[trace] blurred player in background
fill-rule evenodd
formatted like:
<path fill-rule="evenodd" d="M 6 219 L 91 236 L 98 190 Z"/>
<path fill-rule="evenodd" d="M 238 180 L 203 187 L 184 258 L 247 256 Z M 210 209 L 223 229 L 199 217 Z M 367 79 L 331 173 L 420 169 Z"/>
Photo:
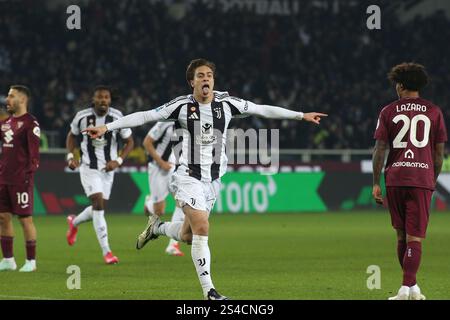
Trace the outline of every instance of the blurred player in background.
<path fill-rule="evenodd" d="M 149 111 L 134 113 L 109 124 L 85 129 L 94 139 L 117 129 L 139 126 L 147 122 L 173 120 L 182 130 L 182 150 L 177 167 L 171 179 L 170 188 L 176 200 L 185 213 L 185 222 L 161 222 L 158 217 L 150 216 L 146 230 L 138 238 L 137 248 L 161 235 L 192 244 L 191 256 L 206 300 L 226 300 L 227 298 L 217 292 L 212 282 L 210 266 L 212 260 L 208 243 L 209 225 L 208 219 L 220 190 L 220 177 L 224 175 L 227 168 L 226 145 L 227 129 L 232 118 L 253 115 L 276 119 L 304 120 L 318 124 L 324 114 L 314 112 L 310 113 L 297 112 L 275 106 L 259 105 L 231 96 L 226 92 L 213 91 L 214 87 L 215 64 L 204 59 L 195 59 L 189 65 L 186 72 L 186 79 L 193 92 L 189 95 L 179 97 L 160 107 Z"/>
<path fill-rule="evenodd" d="M 171 176 L 174 171 L 175 156 L 172 149 L 174 143 L 175 127 L 174 122 L 158 122 L 150 129 L 142 144 L 149 155 L 148 172 L 150 195 L 146 197 L 145 206 L 144 210 L 146 214 L 150 213 L 160 217 L 165 213 L 166 199 L 169 193 L 169 184 Z M 184 253 L 180 250 L 178 241 L 171 238 L 165 251 L 170 255 L 179 256 L 184 256 Z M 184 221 L 184 214 L 181 208 L 176 205 L 175 210 L 172 216 L 171 222 Z M 136 248 L 141 250 L 141 247 Z"/>
<path fill-rule="evenodd" d="M 420 97 L 419 92 L 428 84 L 428 76 L 423 66 L 415 63 L 403 63 L 392 68 L 389 74 L 389 78 L 395 85 L 399 99 L 382 109 L 374 136 L 376 143 L 373 156 L 373 196 L 377 203 L 382 204 L 383 200 L 380 184 L 381 173 L 385 158 L 385 150 L 390 148 L 385 168 L 386 194 L 393 227 L 397 230 L 398 245 L 397 249 L 399 262 L 403 270 L 403 283 L 397 294 L 389 300 L 425 300 L 415 278 L 421 261 L 422 248 L 421 244 L 426 235 L 432 194 L 439 174 L 441 170 L 444 153 L 444 144 L 447 140 L 447 134 L 442 112 L 438 106 Z"/>
<path fill-rule="evenodd" d="M 18 271 L 25 272 L 31 272 L 36 270 L 36 229 L 32 219 L 33 207 L 34 174 L 39 166 L 40 127 L 36 119 L 26 111 L 31 97 L 30 91 L 27 87 L 20 85 L 12 85 L 6 98 L 7 110 L 11 116 L 0 122 L 1 128 L 0 138 L 2 145 L 2 151 L 0 157 L 0 230 L 3 259 L 0 263 L 0 271 L 13 270 L 17 268 L 13 253 L 13 243 L 14 233 L 12 219 L 12 215 L 18 215 L 24 234 L 26 246 L 26 260 L 24 266 Z"/>
<path fill-rule="evenodd" d="M 104 216 L 107 199 L 109 199 L 114 179 L 114 170 L 118 168 L 133 148 L 134 142 L 131 129 L 124 129 L 109 133 L 100 138 L 92 139 L 87 135 L 83 134 L 81 138 L 81 165 L 74 157 L 74 151 L 77 145 L 76 141 L 82 130 L 86 128 L 104 124 L 115 121 L 123 116 L 119 110 L 111 107 L 111 89 L 106 86 L 98 86 L 94 89 L 92 105 L 88 108 L 78 112 L 74 118 L 67 136 L 66 145 L 68 152 L 66 160 L 70 169 L 74 170 L 79 166 L 81 182 L 85 192 L 91 202 L 91 206 L 87 207 L 77 216 L 70 215 L 67 219 L 69 226 L 67 237 L 68 244 L 71 246 L 75 243 L 79 224 L 92 220 L 94 227 L 103 255 L 105 263 L 110 264 L 118 263 L 119 259 L 112 254 L 109 244 L 106 220 Z M 118 151 L 118 141 L 119 135 L 126 142 L 119 156 Z"/>

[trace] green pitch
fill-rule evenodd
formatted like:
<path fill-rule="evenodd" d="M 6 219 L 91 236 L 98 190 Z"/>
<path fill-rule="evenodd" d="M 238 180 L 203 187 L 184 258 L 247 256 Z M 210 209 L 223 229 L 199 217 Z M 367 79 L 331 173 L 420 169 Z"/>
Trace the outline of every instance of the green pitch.
<path fill-rule="evenodd" d="M 213 215 L 210 219 L 210 246 L 212 254 L 212 274 L 215 287 L 222 293 L 234 299 L 384 299 L 396 293 L 401 283 L 401 274 L 396 255 L 396 241 L 387 212 L 357 212 L 351 213 L 324 213 L 269 215 Z M 35 217 L 38 233 L 38 271 L 29 275 L 16 272 L 0 272 L 0 299 L 202 299 L 201 289 L 190 256 L 190 247 L 182 245 L 185 257 L 172 257 L 165 254 L 166 238 L 161 237 L 138 252 L 135 248 L 136 235 L 145 227 L 146 217 L 126 215 L 107 215 L 110 242 L 113 250 L 120 260 L 120 265 L 104 265 L 91 222 L 80 226 L 77 242 L 74 247 L 67 246 L 65 237 L 66 229 L 65 217 Z M 450 299 L 450 276 L 448 248 L 450 241 L 450 213 L 433 213 L 427 239 L 423 246 L 422 266 L 418 278 L 419 284 L 428 299 Z M 78 265 L 81 271 L 81 290 L 67 290 L 67 268 L 71 265 Z M 381 289 L 368 290 L 367 285 L 367 267 L 375 264 L 381 268 Z M 16 219 L 15 257 L 19 267 L 23 264 L 24 256 L 22 233 Z"/>

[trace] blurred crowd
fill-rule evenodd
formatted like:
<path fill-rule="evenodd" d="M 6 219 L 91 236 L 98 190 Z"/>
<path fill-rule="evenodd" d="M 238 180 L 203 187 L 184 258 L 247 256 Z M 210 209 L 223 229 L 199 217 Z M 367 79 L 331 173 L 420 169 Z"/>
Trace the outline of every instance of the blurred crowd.
<path fill-rule="evenodd" d="M 450 91 L 447 86 L 450 80 L 449 59 L 450 22 L 444 13 L 439 11 L 427 17 L 417 17 L 403 23 L 392 8 L 382 11 L 382 30 L 368 30 L 366 26 L 366 2 L 340 1 L 339 11 L 331 6 L 316 6 L 313 1 L 302 1 L 299 12 L 288 15 L 259 15 L 247 9 L 220 10 L 220 4 L 205 6 L 201 1 L 186 8 L 178 3 L 170 6 L 158 1 L 133 0 L 123 1 L 86 1 L 81 7 L 82 19 L 81 30 L 67 30 L 65 8 L 50 11 L 39 1 L 25 0 L 7 8 L 9 2 L 0 2 L 0 88 L 5 92 L 12 83 L 28 84 L 34 94 L 32 112 L 39 120 L 44 131 L 55 133 L 51 146 L 64 147 L 65 137 L 74 114 L 89 105 L 92 88 L 98 84 L 108 84 L 115 88 L 114 105 L 126 114 L 155 107 L 191 91 L 185 80 L 185 69 L 191 59 L 204 56 L 217 64 L 216 89 L 259 103 L 283 106 L 294 110 L 327 112 L 330 116 L 318 127 L 290 121 L 268 120 L 253 117 L 249 120 L 233 120 L 234 127 L 279 128 L 282 148 L 368 149 L 373 145 L 372 137 L 378 114 L 382 107 L 396 98 L 394 89 L 385 77 L 392 65 L 406 61 L 414 61 L 425 64 L 433 80 L 422 95 L 442 106 L 449 120 Z M 139 144 L 151 125 L 134 130 Z M 389 1 L 378 1 L 388 6 Z"/>

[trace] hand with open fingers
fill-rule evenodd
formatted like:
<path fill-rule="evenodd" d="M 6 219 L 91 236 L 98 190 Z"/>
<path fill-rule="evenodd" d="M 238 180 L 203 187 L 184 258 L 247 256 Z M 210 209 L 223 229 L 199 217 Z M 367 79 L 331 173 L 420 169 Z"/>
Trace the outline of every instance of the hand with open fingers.
<path fill-rule="evenodd" d="M 383 205 L 383 200 L 382 193 L 380 185 L 376 184 L 374 184 L 372 193 L 373 197 L 377 204 Z"/>
<path fill-rule="evenodd" d="M 82 133 L 88 134 L 91 138 L 91 139 L 95 139 L 100 137 L 104 135 L 106 133 L 107 129 L 107 128 L 104 124 L 103 126 L 95 127 L 89 127 L 83 130 L 82 129 Z"/>
<path fill-rule="evenodd" d="M 310 122 L 312 122 L 316 124 L 320 124 L 320 121 L 322 117 L 326 117 L 329 115 L 322 113 L 315 112 L 312 112 L 308 113 L 304 113 L 303 118 L 303 120 Z"/>

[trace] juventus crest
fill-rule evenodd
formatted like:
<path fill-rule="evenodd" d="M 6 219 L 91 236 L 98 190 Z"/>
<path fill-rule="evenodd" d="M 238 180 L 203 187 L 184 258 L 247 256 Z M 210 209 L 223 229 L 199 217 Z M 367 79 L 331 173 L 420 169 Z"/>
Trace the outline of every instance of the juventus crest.
<path fill-rule="evenodd" d="M 215 110 L 214 111 L 216 114 L 217 119 L 221 119 L 222 115 L 221 108 L 217 107 L 213 109 Z"/>

